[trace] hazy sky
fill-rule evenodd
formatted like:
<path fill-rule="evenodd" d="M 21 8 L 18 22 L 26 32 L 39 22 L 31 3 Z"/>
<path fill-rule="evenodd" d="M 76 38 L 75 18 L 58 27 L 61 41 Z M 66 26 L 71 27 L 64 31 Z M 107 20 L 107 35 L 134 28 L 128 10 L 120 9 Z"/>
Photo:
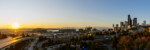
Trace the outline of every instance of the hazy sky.
<path fill-rule="evenodd" d="M 138 18 L 138 22 L 141 23 L 144 21 L 142 20 L 147 20 L 147 24 L 148 22 L 149 24 L 150 20 L 147 19 L 150 19 L 150 4 L 148 0 L 147 1 L 139 0 L 0 0 L 0 28 L 10 28 L 11 25 L 16 22 L 17 23 L 23 27 L 21 28 L 37 28 L 41 27 L 45 28 L 49 27 L 48 28 L 69 27 L 84 27 L 89 26 L 106 27 L 112 27 L 112 24 L 119 24 L 121 20 L 122 21 L 126 21 L 127 19 L 127 15 L 130 14 L 131 14 L 132 18 L 136 17 Z"/>

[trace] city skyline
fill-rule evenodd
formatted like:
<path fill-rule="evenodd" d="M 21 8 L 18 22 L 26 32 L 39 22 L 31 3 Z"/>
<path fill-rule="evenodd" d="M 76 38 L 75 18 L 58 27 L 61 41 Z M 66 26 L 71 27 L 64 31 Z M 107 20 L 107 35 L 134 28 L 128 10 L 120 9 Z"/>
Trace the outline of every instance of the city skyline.
<path fill-rule="evenodd" d="M 112 24 L 119 24 L 120 21 L 127 21 L 127 15 L 130 14 L 132 18 L 137 18 L 137 19 L 140 24 L 143 23 L 144 20 L 146 20 L 149 25 L 150 20 L 148 20 L 150 15 L 147 13 L 150 13 L 149 7 L 146 5 L 150 4 L 148 1 L 138 1 L 134 0 L 130 1 L 131 0 L 121 1 L 113 1 L 107 0 L 107 1 L 102 0 L 100 1 L 96 0 L 94 1 L 86 0 L 79 1 L 81 0 L 66 0 L 68 1 L 64 0 L 59 1 L 53 0 L 16 0 L 0 0 L 0 24 L 0 28 L 11 28 L 12 24 L 14 23 L 18 23 L 21 27 L 22 28 L 55 28 L 72 27 L 86 27 L 90 26 L 97 27 L 107 27 L 112 28 Z"/>

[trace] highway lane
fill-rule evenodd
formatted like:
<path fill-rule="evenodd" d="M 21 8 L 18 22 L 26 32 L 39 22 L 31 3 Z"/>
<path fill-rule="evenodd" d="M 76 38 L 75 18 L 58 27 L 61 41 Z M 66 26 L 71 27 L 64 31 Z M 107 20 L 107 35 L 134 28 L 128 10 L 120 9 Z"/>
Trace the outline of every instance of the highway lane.
<path fill-rule="evenodd" d="M 9 37 L 5 39 L 0 40 L 0 48 L 2 48 L 12 44 L 18 42 L 20 39 L 21 41 L 22 36 L 17 36 L 19 37 L 16 37 L 12 38 L 14 37 Z"/>
<path fill-rule="evenodd" d="M 35 46 L 38 40 L 38 38 L 37 38 L 30 44 L 30 48 L 29 46 L 28 50 L 34 50 L 34 46 Z"/>

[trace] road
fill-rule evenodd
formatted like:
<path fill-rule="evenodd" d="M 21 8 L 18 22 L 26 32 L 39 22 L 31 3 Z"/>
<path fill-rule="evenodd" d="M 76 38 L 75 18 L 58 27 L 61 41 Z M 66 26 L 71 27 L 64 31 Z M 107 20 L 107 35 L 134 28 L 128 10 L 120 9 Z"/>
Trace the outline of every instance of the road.
<path fill-rule="evenodd" d="M 43 41 L 37 44 L 37 48 L 40 50 L 42 50 L 42 45 L 47 42 L 48 42 L 48 40 L 44 40 L 46 41 Z"/>
<path fill-rule="evenodd" d="M 30 50 L 34 50 L 34 46 L 35 46 L 38 40 L 38 38 L 36 38 L 31 44 L 29 48 L 27 49 Z"/>
<path fill-rule="evenodd" d="M 21 40 L 21 36 L 17 36 L 19 37 L 16 37 L 12 38 L 14 37 L 9 37 L 5 39 L 0 40 L 0 48 L 2 48 L 14 43 L 19 42 L 17 41 Z"/>

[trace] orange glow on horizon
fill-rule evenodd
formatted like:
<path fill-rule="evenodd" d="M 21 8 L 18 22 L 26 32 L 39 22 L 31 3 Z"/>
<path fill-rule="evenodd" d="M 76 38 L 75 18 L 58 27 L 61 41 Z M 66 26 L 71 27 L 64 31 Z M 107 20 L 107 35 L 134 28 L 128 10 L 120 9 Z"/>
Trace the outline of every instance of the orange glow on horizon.
<path fill-rule="evenodd" d="M 12 24 L 0 25 L 0 29 L 17 29 L 30 28 L 77 28 L 90 27 L 88 26 L 95 27 L 105 27 L 102 25 L 79 25 L 65 24 L 26 24 L 18 23 L 20 24 L 16 23 L 14 23 Z M 110 28 L 110 27 L 109 26 L 109 28 Z"/>

